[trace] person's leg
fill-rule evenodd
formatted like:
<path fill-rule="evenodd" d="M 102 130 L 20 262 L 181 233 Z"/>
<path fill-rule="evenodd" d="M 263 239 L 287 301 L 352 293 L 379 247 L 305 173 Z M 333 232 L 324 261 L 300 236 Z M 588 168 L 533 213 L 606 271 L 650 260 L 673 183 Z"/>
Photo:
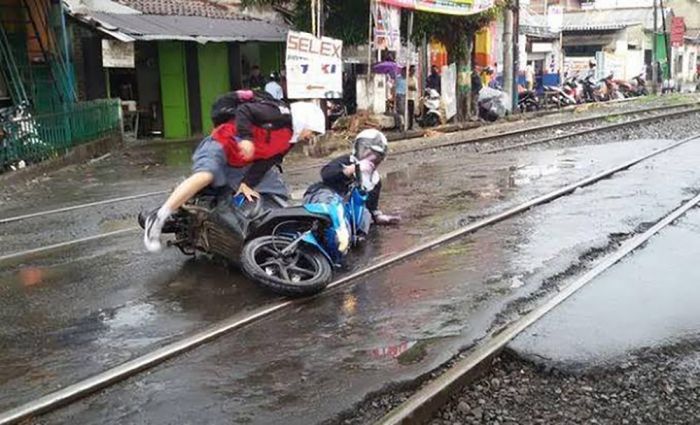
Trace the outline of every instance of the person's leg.
<path fill-rule="evenodd" d="M 415 112 L 415 101 L 413 100 L 409 100 L 408 103 L 408 114 L 409 124 L 408 128 L 409 130 L 413 129 L 414 118 Z"/>
<path fill-rule="evenodd" d="M 172 213 L 193 197 L 200 191 L 211 184 L 214 180 L 214 175 L 209 172 L 204 171 L 200 172 L 196 172 L 178 186 L 172 193 L 160 209 L 147 217 L 145 223 L 144 244 L 149 252 L 159 252 L 162 248 L 160 237 L 163 226 Z"/>

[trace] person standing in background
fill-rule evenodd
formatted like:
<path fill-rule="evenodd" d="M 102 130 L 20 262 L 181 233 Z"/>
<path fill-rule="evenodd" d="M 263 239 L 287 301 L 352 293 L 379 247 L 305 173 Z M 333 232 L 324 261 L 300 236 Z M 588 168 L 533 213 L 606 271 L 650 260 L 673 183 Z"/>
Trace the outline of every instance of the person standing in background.
<path fill-rule="evenodd" d="M 395 98 L 396 102 L 396 110 L 403 118 L 404 114 L 407 91 L 407 87 L 406 70 L 404 67 L 396 77 L 396 86 L 395 84 L 396 96 Z"/>
<path fill-rule="evenodd" d="M 409 72 L 407 81 L 408 99 L 408 125 L 407 129 L 411 130 L 413 127 L 414 118 L 415 114 L 415 105 L 418 98 L 418 81 L 415 74 L 415 66 L 411 65 L 409 68 Z"/>
<path fill-rule="evenodd" d="M 433 65 L 431 68 L 431 73 L 428 77 L 426 81 L 426 88 L 433 89 L 440 93 L 441 91 L 441 77 L 436 66 Z"/>
<path fill-rule="evenodd" d="M 282 100 L 284 97 L 284 92 L 282 87 L 279 83 L 279 75 L 274 71 L 270 76 L 270 80 L 265 86 L 265 91 L 272 96 L 275 100 Z"/>
<path fill-rule="evenodd" d="M 251 73 L 248 82 L 248 88 L 255 90 L 263 90 L 266 84 L 265 78 L 261 73 L 260 69 L 258 65 L 253 65 L 251 69 Z"/>
<path fill-rule="evenodd" d="M 526 66 L 525 73 L 527 88 L 531 92 L 534 88 L 535 80 L 535 76 L 534 69 L 531 63 Z"/>

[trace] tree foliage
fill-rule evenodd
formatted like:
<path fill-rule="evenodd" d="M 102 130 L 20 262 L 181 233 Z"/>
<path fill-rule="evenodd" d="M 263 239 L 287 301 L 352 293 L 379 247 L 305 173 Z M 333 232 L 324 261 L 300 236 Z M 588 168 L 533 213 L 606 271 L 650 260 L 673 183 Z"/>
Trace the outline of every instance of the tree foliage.
<path fill-rule="evenodd" d="M 415 12 L 414 30 L 414 40 L 419 41 L 425 36 L 429 39 L 434 37 L 446 45 L 450 54 L 459 57 L 463 56 L 467 47 L 467 41 L 477 30 L 490 22 L 502 12 L 503 8 L 510 6 L 512 0 L 496 0 L 496 7 L 478 14 L 466 16 L 453 16 L 422 12 Z M 340 39 L 349 45 L 366 43 L 368 35 L 368 19 L 370 0 L 324 0 L 325 18 L 324 33 L 329 36 Z M 310 0 L 242 0 L 243 6 L 263 6 L 272 7 L 283 14 L 290 23 L 300 30 L 311 31 Z"/>
<path fill-rule="evenodd" d="M 415 42 L 419 42 L 424 36 L 428 39 L 435 38 L 444 44 L 447 48 L 451 60 L 464 57 L 467 52 L 468 42 L 476 31 L 488 24 L 501 14 L 505 4 L 497 4 L 496 6 L 483 12 L 477 14 L 465 16 L 455 16 L 421 12 L 415 12 L 413 37 Z"/>
<path fill-rule="evenodd" d="M 350 45 L 366 43 L 368 35 L 369 0 L 324 0 L 324 12 L 325 17 L 324 32 L 327 36 L 343 40 L 344 43 Z M 243 0 L 241 4 L 245 7 L 252 6 L 263 6 L 272 7 L 283 15 L 297 29 L 310 32 L 311 28 L 310 0 Z"/>

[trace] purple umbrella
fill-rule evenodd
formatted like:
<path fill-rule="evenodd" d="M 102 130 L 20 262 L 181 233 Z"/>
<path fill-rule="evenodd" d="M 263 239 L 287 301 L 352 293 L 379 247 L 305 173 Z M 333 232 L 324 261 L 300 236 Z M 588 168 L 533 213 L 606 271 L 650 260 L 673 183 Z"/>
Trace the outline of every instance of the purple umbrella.
<path fill-rule="evenodd" d="M 404 67 L 395 62 L 391 61 L 383 61 L 385 62 L 380 62 L 376 64 L 372 67 L 373 72 L 380 74 L 389 74 L 393 78 L 397 77 L 396 76 Z"/>

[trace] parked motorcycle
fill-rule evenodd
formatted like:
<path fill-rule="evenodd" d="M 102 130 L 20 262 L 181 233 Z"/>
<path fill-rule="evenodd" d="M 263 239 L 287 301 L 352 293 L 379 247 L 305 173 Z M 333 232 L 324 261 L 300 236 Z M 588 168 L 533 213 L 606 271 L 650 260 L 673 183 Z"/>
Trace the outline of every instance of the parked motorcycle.
<path fill-rule="evenodd" d="M 607 101 L 610 100 L 617 100 L 625 98 L 614 78 L 614 73 L 610 72 L 607 76 L 600 80 L 601 86 L 600 85 L 601 100 Z"/>
<path fill-rule="evenodd" d="M 483 87 L 479 92 L 477 101 L 479 117 L 487 121 L 494 121 L 505 116 L 507 112 L 506 104 L 508 103 L 507 95 L 502 91 L 487 87 Z"/>
<path fill-rule="evenodd" d="M 546 103 L 546 106 L 561 107 L 578 104 L 576 100 L 569 92 L 566 85 L 562 85 L 562 87 L 554 86 L 544 86 Z"/>
<path fill-rule="evenodd" d="M 39 134 L 39 126 L 31 114 L 29 105 L 21 102 L 19 105 L 0 109 L 0 163 L 9 169 L 13 170 L 24 167 L 32 162 L 40 160 L 53 154 L 54 149 L 42 140 Z"/>
<path fill-rule="evenodd" d="M 630 82 L 620 79 L 613 79 L 613 82 L 617 88 L 617 90 L 622 96 L 622 98 L 629 98 L 637 96 L 636 91 L 634 85 Z"/>
<path fill-rule="evenodd" d="M 358 176 L 349 196 L 341 202 L 291 206 L 275 195 L 265 194 L 255 203 L 246 202 L 242 195 L 234 195 L 230 190 L 220 191 L 206 188 L 172 215 L 164 225 L 162 233 L 175 235 L 175 240 L 167 242 L 169 246 L 175 246 L 184 254 L 193 256 L 198 252 L 204 252 L 239 266 L 246 275 L 265 288 L 286 296 L 308 296 L 319 292 L 325 288 L 332 279 L 334 267 L 339 266 L 348 250 L 342 251 L 342 246 L 352 246 L 359 240 L 358 235 L 367 196 Z M 141 213 L 138 219 L 140 226 L 144 227 L 146 214 Z"/>
<path fill-rule="evenodd" d="M 632 80 L 633 92 L 635 96 L 645 96 L 649 94 L 646 84 L 646 80 L 644 71 L 636 76 Z"/>
<path fill-rule="evenodd" d="M 421 127 L 433 127 L 439 125 L 442 121 L 442 116 L 440 110 L 441 98 L 440 93 L 433 89 L 427 88 L 424 95 L 420 100 L 422 113 L 420 117 L 417 121 Z"/>
<path fill-rule="evenodd" d="M 346 105 L 342 99 L 338 99 L 334 100 L 327 100 L 327 127 L 332 128 L 333 124 L 339 119 L 348 115 L 348 111 Z"/>
<path fill-rule="evenodd" d="M 540 109 L 540 102 L 539 98 L 534 90 L 527 90 L 523 85 L 518 85 L 518 108 L 522 114 L 522 112 L 529 112 L 536 111 Z"/>

